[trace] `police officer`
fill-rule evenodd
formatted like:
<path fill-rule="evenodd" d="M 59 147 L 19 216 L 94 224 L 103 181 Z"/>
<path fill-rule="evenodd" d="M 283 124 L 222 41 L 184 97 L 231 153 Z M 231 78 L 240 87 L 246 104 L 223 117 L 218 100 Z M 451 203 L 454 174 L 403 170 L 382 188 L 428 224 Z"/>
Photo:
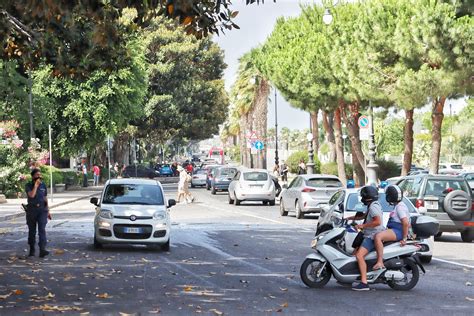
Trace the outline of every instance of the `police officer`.
<path fill-rule="evenodd" d="M 48 207 L 47 196 L 47 190 L 46 185 L 42 182 L 41 171 L 38 169 L 33 169 L 31 172 L 32 181 L 26 184 L 26 191 L 28 199 L 28 202 L 26 218 L 29 231 L 28 242 L 30 249 L 29 256 L 35 256 L 36 229 L 38 228 L 39 244 L 40 251 L 39 256 L 42 258 L 50 253 L 45 249 L 47 240 L 46 239 L 46 232 L 45 228 L 47 223 L 47 220 L 51 218 Z"/>

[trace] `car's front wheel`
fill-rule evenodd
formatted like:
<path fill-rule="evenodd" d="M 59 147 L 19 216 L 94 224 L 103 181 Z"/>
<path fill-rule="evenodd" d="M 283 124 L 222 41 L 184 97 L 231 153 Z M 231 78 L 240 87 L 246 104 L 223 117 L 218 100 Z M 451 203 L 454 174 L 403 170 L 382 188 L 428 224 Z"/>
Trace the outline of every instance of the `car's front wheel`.
<path fill-rule="evenodd" d="M 229 204 L 233 204 L 234 202 L 234 201 L 231 197 L 229 192 L 228 197 L 228 202 Z"/>
<path fill-rule="evenodd" d="M 305 216 L 304 215 L 301 209 L 300 203 L 297 201 L 295 205 L 295 211 L 296 215 L 295 213 L 297 219 L 301 219 Z"/>
<path fill-rule="evenodd" d="M 166 251 L 170 251 L 170 239 L 168 239 L 168 240 L 165 244 L 161 245 L 161 250 Z"/>
<path fill-rule="evenodd" d="M 280 215 L 283 216 L 287 216 L 288 214 L 288 210 L 287 212 L 284 206 L 282 198 L 280 201 Z"/>

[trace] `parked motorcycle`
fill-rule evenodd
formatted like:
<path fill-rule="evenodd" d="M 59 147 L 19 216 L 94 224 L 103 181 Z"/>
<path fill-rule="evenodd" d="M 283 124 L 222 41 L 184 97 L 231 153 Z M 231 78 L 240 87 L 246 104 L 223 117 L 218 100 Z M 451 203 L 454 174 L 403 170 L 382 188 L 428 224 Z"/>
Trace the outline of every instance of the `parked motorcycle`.
<path fill-rule="evenodd" d="M 326 286 L 332 275 L 341 284 L 349 285 L 361 279 L 356 258 L 353 254 L 352 243 L 357 233 L 347 220 L 343 220 L 340 227 L 336 227 L 328 231 L 323 232 L 314 238 L 310 245 L 315 251 L 307 256 L 300 269 L 300 276 L 305 285 L 312 288 L 320 288 Z M 369 284 L 383 283 L 396 290 L 410 290 L 415 287 L 419 280 L 420 268 L 425 274 L 425 270 L 421 263 L 417 251 L 421 248 L 417 244 L 417 239 L 407 241 L 406 245 L 402 247 L 399 242 L 389 242 L 384 245 L 384 269 L 372 270 L 377 258 L 375 250 L 369 253 L 366 257 L 368 271 L 367 278 Z M 418 238 L 426 238 L 437 233 L 440 224 L 434 219 L 425 215 L 412 219 L 412 228 Z"/>

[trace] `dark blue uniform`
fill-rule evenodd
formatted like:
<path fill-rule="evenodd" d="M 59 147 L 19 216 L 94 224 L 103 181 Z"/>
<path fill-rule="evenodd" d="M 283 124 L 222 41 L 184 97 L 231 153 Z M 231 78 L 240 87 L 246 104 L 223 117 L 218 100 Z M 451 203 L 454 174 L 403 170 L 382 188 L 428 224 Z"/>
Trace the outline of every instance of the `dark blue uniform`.
<path fill-rule="evenodd" d="M 45 249 L 46 245 L 46 232 L 45 228 L 47 223 L 48 217 L 48 212 L 46 200 L 47 192 L 47 188 L 45 184 L 41 183 L 37 189 L 35 197 L 31 198 L 28 195 L 28 210 L 26 215 L 26 219 L 29 230 L 28 243 L 31 248 L 34 248 L 36 237 L 36 227 L 38 227 L 39 241 L 39 249 Z M 27 194 L 33 190 L 34 184 L 31 182 L 26 185 L 26 192 Z"/>

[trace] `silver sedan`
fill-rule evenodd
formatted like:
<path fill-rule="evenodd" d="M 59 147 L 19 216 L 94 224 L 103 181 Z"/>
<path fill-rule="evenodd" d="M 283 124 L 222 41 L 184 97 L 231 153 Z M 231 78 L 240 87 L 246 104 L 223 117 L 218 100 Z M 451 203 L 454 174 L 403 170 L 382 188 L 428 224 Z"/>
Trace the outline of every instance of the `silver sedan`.
<path fill-rule="evenodd" d="M 288 187 L 283 190 L 281 194 L 280 205 L 280 214 L 283 216 L 287 216 L 289 211 L 295 211 L 297 219 L 304 218 L 304 214 L 311 213 L 320 213 L 323 207 L 327 206 L 330 198 L 339 189 L 344 186 L 337 176 L 329 175 L 324 175 L 312 174 L 310 175 L 300 175 L 293 180 Z"/>
<path fill-rule="evenodd" d="M 250 169 L 237 172 L 229 186 L 228 193 L 228 200 L 230 205 L 234 203 L 237 205 L 244 201 L 261 201 L 265 205 L 269 204 L 271 205 L 275 205 L 275 187 L 272 179 L 267 170 L 261 169 Z"/>

